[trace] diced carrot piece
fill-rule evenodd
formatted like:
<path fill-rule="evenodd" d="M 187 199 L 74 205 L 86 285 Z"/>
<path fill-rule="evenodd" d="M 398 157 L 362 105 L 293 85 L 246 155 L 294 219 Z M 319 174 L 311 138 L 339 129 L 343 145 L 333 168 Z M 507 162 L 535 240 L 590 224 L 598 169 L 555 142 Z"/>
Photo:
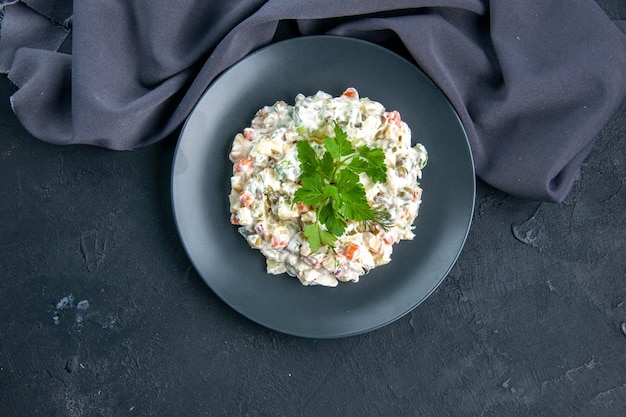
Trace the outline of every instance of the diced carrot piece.
<path fill-rule="evenodd" d="M 235 171 L 239 173 L 247 173 L 252 172 L 254 164 L 252 159 L 246 158 L 247 159 L 242 159 L 236 163 L 235 167 Z"/>
<path fill-rule="evenodd" d="M 299 215 L 303 214 L 312 210 L 312 207 L 307 205 L 300 201 L 299 200 L 296 204 L 296 208 Z"/>
<path fill-rule="evenodd" d="M 236 225 L 240 225 L 239 221 L 236 215 L 237 214 L 232 213 L 230 217 L 230 220 L 231 224 Z"/>
<path fill-rule="evenodd" d="M 385 112 L 384 114 L 385 120 L 386 118 L 387 123 L 397 125 L 395 126 L 400 126 L 401 122 L 401 118 L 400 113 L 396 110 L 391 111 L 393 112 Z"/>
<path fill-rule="evenodd" d="M 342 95 L 349 98 L 358 98 L 358 93 L 356 89 L 351 87 L 349 87 L 344 91 Z"/>
<path fill-rule="evenodd" d="M 279 234 L 272 236 L 271 243 L 272 248 L 276 249 L 280 249 L 284 248 L 288 245 L 289 241 L 289 237 L 285 235 Z"/>
<path fill-rule="evenodd" d="M 343 249 L 342 253 L 347 259 L 351 260 L 358 255 L 358 254 L 360 250 L 360 246 L 354 243 L 350 243 Z"/>
<path fill-rule="evenodd" d="M 383 228 L 380 224 L 376 223 L 372 223 L 371 227 L 370 225 L 370 230 L 374 235 L 378 235 L 385 230 Z"/>
<path fill-rule="evenodd" d="M 382 237 L 383 242 L 388 245 L 394 244 L 396 240 L 395 236 L 393 234 L 389 233 L 384 233 Z"/>
<path fill-rule="evenodd" d="M 250 207 L 254 202 L 255 198 L 253 194 L 249 190 L 245 190 L 240 193 L 240 200 L 241 204 L 245 207 Z"/>
<path fill-rule="evenodd" d="M 254 130 L 251 128 L 245 128 L 243 131 L 244 137 L 249 141 L 253 141 L 254 139 Z"/>

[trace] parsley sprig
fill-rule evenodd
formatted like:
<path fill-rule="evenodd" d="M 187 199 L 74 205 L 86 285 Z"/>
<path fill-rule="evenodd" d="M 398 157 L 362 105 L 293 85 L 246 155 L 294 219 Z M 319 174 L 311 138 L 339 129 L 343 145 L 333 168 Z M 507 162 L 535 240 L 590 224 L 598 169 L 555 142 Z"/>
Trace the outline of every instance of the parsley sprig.
<path fill-rule="evenodd" d="M 348 221 L 367 222 L 378 221 L 383 222 L 389 215 L 384 210 L 371 208 L 367 200 L 365 190 L 359 179 L 360 173 L 365 173 L 373 183 L 383 183 L 387 179 L 384 153 L 380 148 L 364 146 L 354 147 L 341 127 L 335 121 L 334 126 L 335 137 L 326 136 L 324 142 L 325 151 L 321 158 L 307 140 L 296 141 L 301 172 L 300 178 L 301 186 L 295 193 L 294 201 L 303 203 L 313 208 L 316 213 L 317 221 L 304 227 L 303 232 L 312 251 L 316 251 L 321 245 L 327 245 L 334 248 L 337 238 L 344 234 Z"/>

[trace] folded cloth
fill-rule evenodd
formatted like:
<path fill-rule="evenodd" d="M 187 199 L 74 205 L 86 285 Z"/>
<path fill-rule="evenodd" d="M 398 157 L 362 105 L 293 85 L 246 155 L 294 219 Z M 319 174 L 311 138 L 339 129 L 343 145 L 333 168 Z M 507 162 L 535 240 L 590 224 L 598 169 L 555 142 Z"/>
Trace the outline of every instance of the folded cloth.
<path fill-rule="evenodd" d="M 279 22 L 289 22 L 297 35 L 331 34 L 365 39 L 401 50 L 435 81 L 455 107 L 467 131 L 474 157 L 477 175 L 491 185 L 516 196 L 545 201 L 563 201 L 576 180 L 581 163 L 592 148 L 595 137 L 626 97 L 626 35 L 593 0 L 528 0 L 524 2 L 497 0 L 305 0 L 175 0 L 111 0 L 107 1 L 27 0 L 4 3 L 0 42 L 0 68 L 19 88 L 11 98 L 12 108 L 22 123 L 35 137 L 56 144 L 90 144 L 123 151 L 149 145 L 173 133 L 180 127 L 205 89 L 216 76 L 250 52 L 274 41 Z"/>

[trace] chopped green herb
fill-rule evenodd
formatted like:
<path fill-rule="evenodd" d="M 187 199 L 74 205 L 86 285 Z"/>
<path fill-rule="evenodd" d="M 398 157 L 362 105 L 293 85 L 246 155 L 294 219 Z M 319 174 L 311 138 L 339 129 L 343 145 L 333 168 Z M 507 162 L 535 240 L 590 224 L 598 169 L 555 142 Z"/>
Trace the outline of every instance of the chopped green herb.
<path fill-rule="evenodd" d="M 381 183 L 386 181 L 385 155 L 381 149 L 375 147 L 361 146 L 355 149 L 353 145 L 339 125 L 335 121 L 334 126 L 335 137 L 327 136 L 324 141 L 324 152 L 321 159 L 308 141 L 302 140 L 296 143 L 301 172 L 300 179 L 301 187 L 296 191 L 294 202 L 301 202 L 313 208 L 316 212 L 317 222 L 304 227 L 304 234 L 313 252 L 323 245 L 334 247 L 336 241 L 345 231 L 348 220 L 366 222 L 383 222 L 389 219 L 389 214 L 381 209 L 372 209 L 367 200 L 365 190 L 359 179 L 360 173 L 365 173 L 373 182 Z"/>

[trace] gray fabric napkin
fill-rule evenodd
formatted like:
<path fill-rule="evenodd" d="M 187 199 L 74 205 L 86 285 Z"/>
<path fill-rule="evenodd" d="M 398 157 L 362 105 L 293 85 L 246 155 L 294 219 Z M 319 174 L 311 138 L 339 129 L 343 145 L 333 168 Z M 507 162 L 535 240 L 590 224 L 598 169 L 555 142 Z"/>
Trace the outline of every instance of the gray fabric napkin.
<path fill-rule="evenodd" d="M 90 144 L 118 150 L 134 149 L 157 142 L 179 128 L 205 89 L 218 74 L 252 51 L 274 41 L 279 22 L 289 22 L 295 36 L 329 34 L 366 39 L 402 51 L 434 80 L 454 105 L 468 133 L 479 178 L 494 186 L 518 197 L 547 201 L 563 201 L 576 180 L 580 165 L 593 146 L 594 138 L 626 97 L 626 37 L 623 22 L 612 22 L 593 0 L 524 0 L 352 0 L 348 1 L 260 0 L 176 0 L 112 0 L 108 1 L 26 0 L 4 2 L 0 36 L 0 68 L 19 88 L 11 98 L 13 109 L 25 128 L 36 137 L 55 144 Z"/>

